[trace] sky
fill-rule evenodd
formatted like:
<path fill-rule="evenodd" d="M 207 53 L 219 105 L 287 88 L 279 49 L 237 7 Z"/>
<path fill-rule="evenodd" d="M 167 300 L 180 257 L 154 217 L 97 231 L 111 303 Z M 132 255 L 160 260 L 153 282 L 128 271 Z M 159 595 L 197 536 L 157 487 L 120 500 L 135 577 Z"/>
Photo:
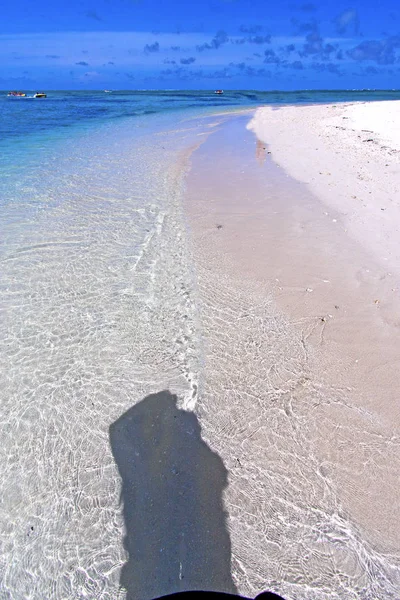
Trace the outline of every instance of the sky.
<path fill-rule="evenodd" d="M 0 0 L 0 89 L 246 89 L 269 90 L 324 89 L 387 89 L 400 88 L 400 4 L 399 0 L 215 0 L 72 0 L 61 2 L 57 0 Z"/>

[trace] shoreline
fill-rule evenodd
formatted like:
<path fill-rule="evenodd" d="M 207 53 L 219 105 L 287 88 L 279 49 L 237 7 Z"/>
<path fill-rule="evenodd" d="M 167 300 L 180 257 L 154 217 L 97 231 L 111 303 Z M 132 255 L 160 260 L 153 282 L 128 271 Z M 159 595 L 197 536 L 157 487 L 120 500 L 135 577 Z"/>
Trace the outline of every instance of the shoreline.
<path fill-rule="evenodd" d="M 398 298 L 392 292 L 392 279 L 379 261 L 338 224 L 342 218 L 338 209 L 326 208 L 324 201 L 270 160 L 279 145 L 279 130 L 269 149 L 246 129 L 246 116 L 225 121 L 192 157 L 192 167 L 187 179 L 186 207 L 199 282 L 200 308 L 205 349 L 204 392 L 197 409 L 206 441 L 220 454 L 230 473 L 226 499 L 232 538 L 234 578 L 240 593 L 254 595 L 267 585 L 287 597 L 307 598 L 307 591 L 325 568 L 340 573 L 346 563 L 360 565 L 353 572 L 344 570 L 338 584 L 328 578 L 323 582 L 331 595 L 315 591 L 315 598 L 351 598 L 360 583 L 377 599 L 389 597 L 400 580 L 396 488 L 400 458 L 396 442 L 398 438 L 396 396 L 400 383 L 396 367 L 400 359 L 400 337 L 397 331 Z M 304 570 L 299 554 L 307 555 L 319 546 L 328 557 L 329 567 L 316 559 L 316 569 Z M 386 572 L 387 586 L 380 589 L 378 570 Z M 372 577 L 368 575 L 368 563 L 374 565 Z M 302 107 L 287 107 L 292 112 Z"/>
<path fill-rule="evenodd" d="M 379 497 L 396 497 L 392 474 L 398 472 L 396 420 L 374 379 L 386 390 L 396 389 L 387 376 L 397 365 L 396 309 L 389 276 L 381 280 L 383 268 L 324 216 L 323 204 L 272 162 L 265 146 L 247 130 L 248 108 L 235 113 L 202 114 L 187 125 L 187 112 L 139 118 L 96 130 L 60 149 L 48 147 L 49 164 L 39 155 L 5 186 L 13 201 L 3 206 L 3 286 L 0 300 L 5 316 L 1 323 L 4 495 L 2 504 L 4 589 L 14 597 L 81 596 L 115 597 L 135 588 L 135 577 L 130 577 L 144 555 L 152 586 L 143 591 L 153 597 L 213 580 L 224 591 L 231 589 L 253 596 L 268 587 L 293 600 L 352 600 L 359 591 L 379 600 L 394 598 L 400 586 L 395 503 L 379 502 Z M 342 255 L 325 265 L 340 240 Z M 158 507 L 148 514 L 149 492 Z M 196 543 L 209 537 L 212 546 Z"/>

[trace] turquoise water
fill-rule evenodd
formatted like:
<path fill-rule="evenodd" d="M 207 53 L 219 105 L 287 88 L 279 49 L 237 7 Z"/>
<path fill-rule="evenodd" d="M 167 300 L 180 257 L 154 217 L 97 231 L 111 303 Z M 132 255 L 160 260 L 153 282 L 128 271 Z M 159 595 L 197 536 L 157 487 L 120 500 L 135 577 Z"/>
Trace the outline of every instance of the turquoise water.
<path fill-rule="evenodd" d="M 174 120 L 177 114 L 189 116 L 209 114 L 220 110 L 225 111 L 253 107 L 263 104 L 299 104 L 303 103 L 381 100 L 400 99 L 400 91 L 333 91 L 263 92 L 251 91 L 229 91 L 220 96 L 208 91 L 114 91 L 108 94 L 101 91 L 80 92 L 74 91 L 49 91 L 47 99 L 32 99 L 33 92 L 27 91 L 27 98 L 8 98 L 5 91 L 0 97 L 0 179 L 9 183 L 13 173 L 19 177 L 24 176 L 26 169 L 42 162 L 44 158 L 54 156 L 60 145 L 83 132 L 97 131 L 102 125 L 117 124 L 122 121 L 144 120 L 149 124 L 154 116 Z M 7 194 L 3 186 L 0 196 L 0 203 Z"/>
<path fill-rule="evenodd" d="M 220 96 L 208 91 L 114 91 L 108 94 L 101 91 L 78 92 L 74 91 L 49 91 L 46 99 L 29 98 L 34 92 L 27 91 L 27 98 L 8 98 L 5 91 L 0 97 L 0 203 L 4 203 L 10 194 L 14 195 L 15 179 L 29 177 L 29 172 L 37 167 L 42 168 L 44 160 L 51 160 L 63 153 L 63 146 L 84 133 L 95 132 L 105 126 L 109 128 L 122 122 L 132 124 L 136 121 L 149 126 L 153 123 L 179 118 L 211 114 L 215 112 L 255 107 L 261 104 L 290 104 L 400 99 L 400 91 L 333 91 L 263 92 L 251 91 L 229 91 Z"/>
<path fill-rule="evenodd" d="M 12 139 L 16 141 L 20 139 L 27 143 L 26 137 L 40 133 L 58 131 L 58 135 L 62 136 L 72 127 L 87 127 L 91 124 L 131 117 L 161 113 L 173 113 L 178 110 L 214 109 L 277 103 L 338 102 L 360 100 L 387 100 L 400 98 L 400 91 L 333 91 L 266 92 L 252 91 L 227 91 L 221 97 L 206 91 L 142 91 L 124 91 L 108 93 L 100 92 L 69 92 L 49 91 L 47 99 L 41 100 L 26 98 L 7 98 L 5 93 L 0 98 L 0 143 Z M 27 92 L 28 96 L 34 92 Z"/>
<path fill-rule="evenodd" d="M 196 282 L 181 200 L 191 153 L 225 117 L 212 114 L 269 103 L 342 101 L 399 97 L 398 92 L 360 93 L 290 93 L 227 92 L 220 98 L 206 92 L 49 92 L 46 100 L 0 98 L 0 373 L 2 496 L 0 511 L 0 598 L 91 598 L 112 599 L 124 597 L 119 587 L 121 569 L 126 559 L 123 516 L 120 501 L 120 479 L 108 438 L 109 426 L 147 395 L 167 389 L 178 395 L 180 408 L 193 409 L 201 392 L 203 356 L 201 325 L 198 319 Z"/>

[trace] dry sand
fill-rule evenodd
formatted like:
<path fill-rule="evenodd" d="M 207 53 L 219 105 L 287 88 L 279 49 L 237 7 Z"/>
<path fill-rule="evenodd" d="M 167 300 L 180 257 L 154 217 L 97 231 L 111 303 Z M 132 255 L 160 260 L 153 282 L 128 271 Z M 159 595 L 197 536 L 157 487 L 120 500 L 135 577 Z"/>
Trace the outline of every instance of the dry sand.
<path fill-rule="evenodd" d="M 307 184 L 309 190 L 329 206 L 340 213 L 344 229 L 370 253 L 387 268 L 393 269 L 400 275 L 400 245 L 398 240 L 400 223 L 400 101 L 330 105 L 285 107 L 278 110 L 265 107 L 258 109 L 249 126 L 259 139 L 269 145 L 274 161 L 294 178 Z"/>
<path fill-rule="evenodd" d="M 374 105 L 318 106 L 259 109 L 249 125 L 259 138 L 246 130 L 249 117 L 236 117 L 222 125 L 194 155 L 187 186 L 187 206 L 197 266 L 205 351 L 205 375 L 197 408 L 206 441 L 218 452 L 230 474 L 225 499 L 232 545 L 232 573 L 239 592 L 250 595 L 270 587 L 290 599 L 398 599 L 400 590 L 399 474 L 400 470 L 399 404 L 400 376 L 399 288 L 400 243 L 396 237 L 400 216 L 396 191 L 400 177 L 395 139 L 384 138 L 382 125 L 363 142 L 366 134 L 355 127 L 374 129 L 370 114 L 399 110 L 398 103 Z"/>

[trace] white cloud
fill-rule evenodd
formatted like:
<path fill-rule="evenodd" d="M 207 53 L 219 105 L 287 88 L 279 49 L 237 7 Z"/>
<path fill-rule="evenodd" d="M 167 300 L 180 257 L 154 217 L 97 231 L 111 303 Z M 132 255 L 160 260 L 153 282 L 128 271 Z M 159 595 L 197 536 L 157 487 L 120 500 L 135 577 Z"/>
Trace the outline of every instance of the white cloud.
<path fill-rule="evenodd" d="M 169 51 L 170 46 L 178 44 L 187 51 L 199 44 L 203 43 L 209 39 L 209 35 L 192 33 L 154 35 L 148 32 L 54 32 L 48 33 L 0 35 L 0 63 L 4 66 L 15 64 L 14 52 L 23 57 L 23 66 L 46 66 L 54 62 L 45 55 L 56 55 L 61 56 L 56 63 L 60 66 L 71 66 L 82 60 L 82 50 L 85 49 L 86 53 L 90 58 L 90 65 L 94 67 L 100 66 L 111 59 L 119 66 L 138 66 L 159 64 L 161 55 L 165 57 Z M 160 52 L 143 56 L 144 45 L 156 43 L 160 43 Z"/>

